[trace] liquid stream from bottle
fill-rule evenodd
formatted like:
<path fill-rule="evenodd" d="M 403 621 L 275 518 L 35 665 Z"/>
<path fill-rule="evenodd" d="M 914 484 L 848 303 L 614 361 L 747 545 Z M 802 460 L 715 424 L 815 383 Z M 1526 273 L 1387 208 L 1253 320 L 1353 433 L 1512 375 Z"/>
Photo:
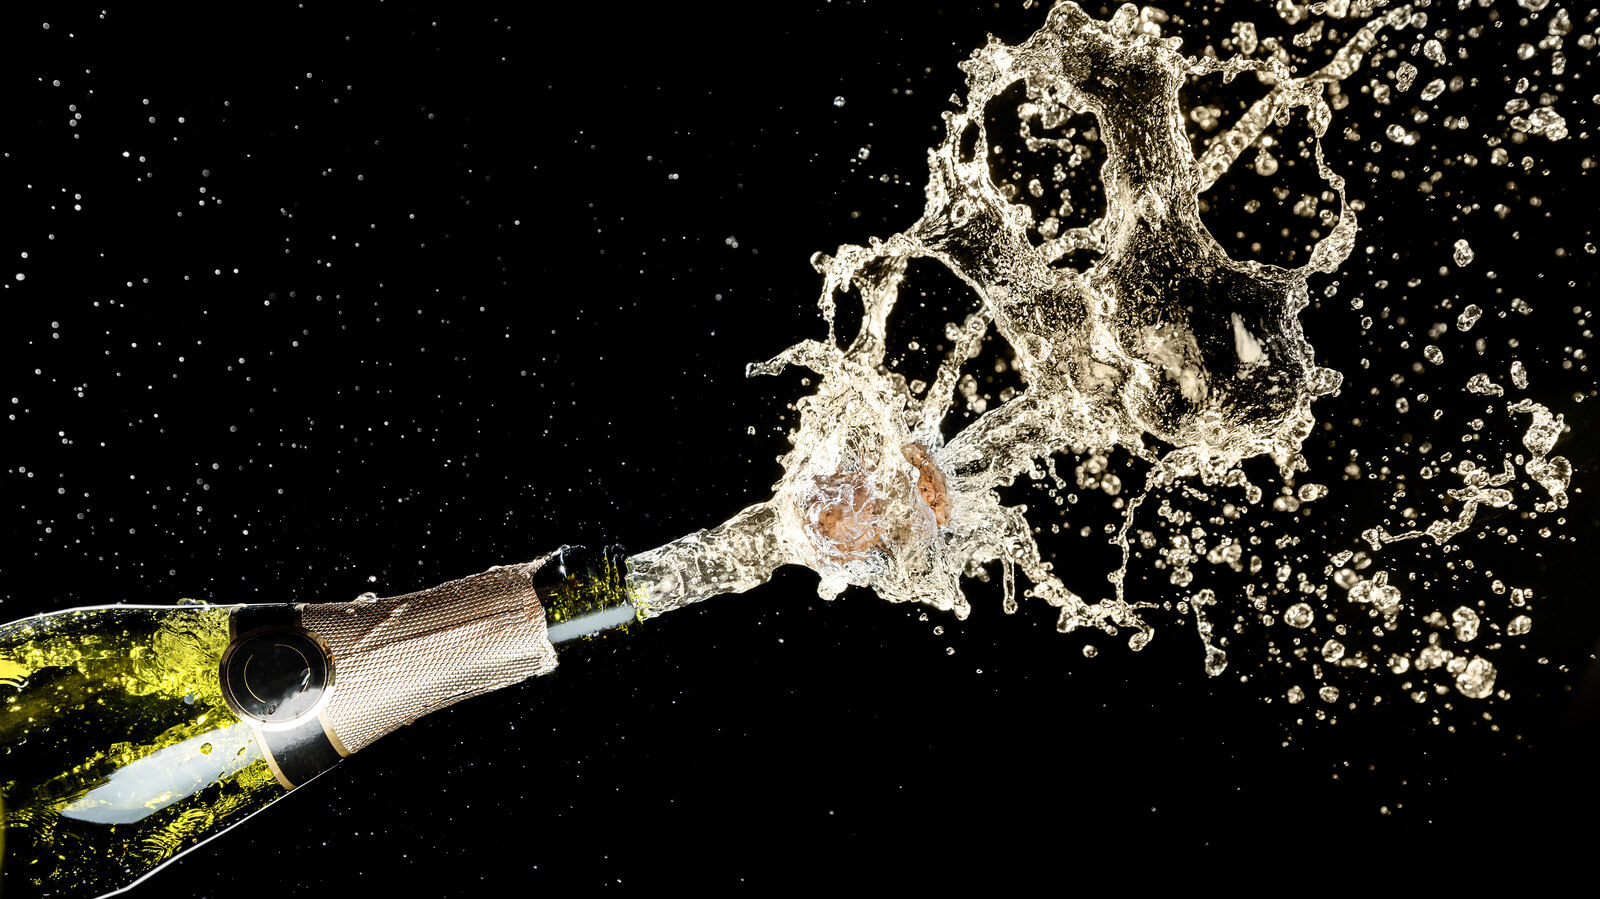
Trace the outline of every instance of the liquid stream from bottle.
<path fill-rule="evenodd" d="M 1307 74 L 1292 74 L 1282 47 L 1258 53 L 1253 24 L 1235 24 L 1235 56 L 1185 55 L 1180 39 L 1162 33 L 1163 12 L 1124 5 L 1106 22 L 1061 1 L 1038 31 L 1015 46 L 992 38 L 965 63 L 966 95 L 946 117 L 945 139 L 930 151 L 924 214 L 904 232 L 812 258 L 824 282 L 818 301 L 828 338 L 800 342 L 748 371 L 759 376 L 798 366 L 818 375 L 815 392 L 803 399 L 773 496 L 721 524 L 633 557 L 632 574 L 646 616 L 761 585 L 783 564 L 814 568 L 823 599 L 863 585 L 890 602 L 916 602 L 965 617 L 970 607 L 961 582 L 1000 563 L 1006 612 L 1017 610 L 1017 574 L 1030 584 L 1024 594 L 1057 608 L 1057 629 L 1125 632 L 1134 651 L 1149 643 L 1157 598 L 1127 595 L 1133 543 L 1160 544 L 1174 586 L 1185 588 L 1200 561 L 1243 568 L 1245 539 L 1206 531 L 1163 499 L 1175 493 L 1227 499 L 1232 507 L 1265 509 L 1266 492 L 1247 477 L 1244 462 L 1268 456 L 1286 487 L 1268 501 L 1279 511 L 1326 497 L 1328 487 L 1295 481 L 1308 466 L 1300 451 L 1316 422 L 1312 403 L 1342 386 L 1342 374 L 1318 365 L 1300 321 L 1315 279 L 1336 272 L 1356 247 L 1357 213 L 1322 149 L 1335 115 L 1330 104 L 1389 33 L 1415 33 L 1427 15 L 1407 4 L 1373 13 L 1370 4 L 1328 4 L 1346 36 Z M 1301 266 L 1290 268 L 1229 257 L 1200 219 L 1201 200 L 1254 148 L 1256 174 L 1269 175 L 1279 166 L 1267 147 L 1298 127 L 1327 201 Z M 1123 555 L 1106 588 L 1081 593 L 1069 587 L 1034 537 L 1049 521 L 996 492 L 1021 478 L 1054 484 L 1057 498 L 1075 486 L 1056 472 L 1058 458 L 1077 456 L 1076 487 L 1123 491 L 1106 459 L 1119 448 L 1148 468 L 1119 503 L 1123 519 L 1109 537 Z M 1426 538 L 1444 544 L 1470 529 L 1479 508 L 1508 506 L 1522 476 L 1543 490 L 1535 515 L 1565 508 L 1572 466 L 1551 452 L 1564 421 L 1527 398 L 1505 404 L 1506 419 L 1527 415 L 1523 448 L 1496 471 L 1464 459 L 1455 469 L 1463 483 L 1444 492 L 1456 511 L 1393 534 L 1378 524 L 1362 533 L 1373 553 L 1393 542 Z M 952 274 L 972 292 L 972 312 L 944 328 L 944 361 L 925 383 L 894 370 L 888 336 L 909 275 L 930 265 Z M 1405 601 L 1394 578 L 1349 550 L 1326 553 L 1320 585 L 1245 597 L 1255 611 L 1297 630 L 1313 626 L 1313 606 L 1340 588 L 1392 634 Z M 1357 649 L 1330 639 L 1316 662 L 1401 674 L 1437 669 L 1463 695 L 1482 699 L 1494 692 L 1495 666 L 1467 645 L 1444 649 L 1437 627 L 1424 646 Z M 1074 166 L 1097 160 L 1105 213 L 1070 228 L 1072 196 L 1042 213 L 1023 200 L 1044 190 L 997 174 L 1015 161 L 991 157 L 1004 139 Z M 1196 153 L 1184 128 L 1200 111 L 1182 108 L 1179 91 L 1192 79 L 1232 80 L 1247 74 L 1261 85 L 1261 94 Z M 1022 389 L 995 407 L 976 397 L 967 366 L 991 329 L 1006 342 Z M 1193 613 L 1210 676 L 1225 671 L 1228 659 L 1204 610 L 1221 602 L 1211 589 L 1181 593 L 1179 607 Z M 981 415 L 952 436 L 945 429 L 958 395 Z M 840 303 L 861 304 L 858 333 L 838 333 Z M 1320 19 L 1293 42 L 1310 47 L 1325 33 Z M 1526 632 L 1530 620 L 1518 608 L 1505 631 Z M 1137 514 L 1155 505 L 1159 522 L 1135 527 Z M 1443 80 L 1423 89 L 1424 100 L 1443 92 Z M 1470 263 L 1471 251 L 1456 247 L 1457 265 Z"/>

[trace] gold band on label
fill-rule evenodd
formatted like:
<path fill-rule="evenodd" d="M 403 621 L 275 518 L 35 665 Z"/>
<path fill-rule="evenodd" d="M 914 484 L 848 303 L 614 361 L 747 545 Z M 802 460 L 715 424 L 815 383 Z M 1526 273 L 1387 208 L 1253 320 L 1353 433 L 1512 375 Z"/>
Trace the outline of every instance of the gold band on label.
<path fill-rule="evenodd" d="M 342 758 L 347 758 L 354 753 L 345 745 L 336 732 L 332 724 L 328 719 L 326 713 L 326 707 L 318 713 L 318 720 L 322 727 L 324 733 L 335 750 Z"/>
<path fill-rule="evenodd" d="M 287 790 L 293 790 L 304 783 L 292 783 L 283 772 L 261 728 L 253 722 L 248 722 L 251 727 L 252 732 L 267 764 L 278 783 Z M 323 712 L 318 712 L 317 720 L 323 734 L 341 758 L 348 758 L 352 753 L 339 739 Z"/>
<path fill-rule="evenodd" d="M 282 771 L 266 742 L 263 733 L 260 728 L 252 724 L 251 729 L 258 745 L 267 764 L 278 784 L 286 790 L 294 790 L 297 785 L 290 782 Z"/>

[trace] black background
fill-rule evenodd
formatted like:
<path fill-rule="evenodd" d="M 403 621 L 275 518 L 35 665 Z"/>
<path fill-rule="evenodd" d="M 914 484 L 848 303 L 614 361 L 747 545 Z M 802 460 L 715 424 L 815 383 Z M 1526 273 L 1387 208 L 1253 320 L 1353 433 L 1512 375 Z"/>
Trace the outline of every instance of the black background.
<path fill-rule="evenodd" d="M 334 600 L 403 592 L 574 542 L 618 539 L 639 550 L 713 524 L 769 494 L 801 375 L 747 381 L 743 368 L 821 330 L 809 254 L 908 227 L 921 211 L 925 162 L 964 59 L 989 31 L 1014 42 L 1038 27 L 1043 11 L 916 2 L 482 7 L 378 3 L 7 13 L 2 191 L 12 230 L 0 326 L 0 618 L 102 602 Z M 1120 637 L 1057 634 L 1045 609 L 1002 615 L 996 586 L 977 586 L 967 622 L 854 592 L 825 604 L 809 571 L 785 569 L 767 587 L 678 612 L 568 657 L 557 674 L 455 708 L 397 733 L 139 888 L 171 896 L 264 896 L 317 887 L 462 896 L 501 891 L 947 884 L 959 879 L 1184 886 L 1197 879 L 1361 877 L 1375 858 L 1405 857 L 1436 877 L 1464 862 L 1561 864 L 1594 833 L 1595 608 L 1580 573 L 1596 515 L 1581 491 L 1552 539 L 1536 540 L 1530 523 L 1490 516 L 1463 542 L 1479 565 L 1537 589 L 1533 634 L 1495 658 L 1511 702 L 1415 705 L 1380 677 L 1331 725 L 1283 703 L 1275 672 L 1240 648 L 1226 677 L 1206 679 L 1190 624 L 1159 616 L 1157 641 L 1135 656 Z M 1366 150 L 1403 111 L 1360 99 L 1337 117 L 1330 155 L 1366 205 L 1357 254 L 1303 319 L 1322 360 L 1347 374 L 1345 390 L 1316 407 L 1330 426 L 1307 445 L 1314 472 L 1334 487 L 1320 532 L 1330 551 L 1354 548 L 1388 496 L 1338 478 L 1352 447 L 1374 457 L 1422 439 L 1454 442 L 1481 408 L 1461 395 L 1475 336 L 1490 339 L 1485 371 L 1525 361 L 1535 398 L 1566 415 L 1579 488 L 1594 474 L 1593 378 L 1570 348 L 1591 348 L 1593 179 L 1583 166 L 1591 52 L 1570 44 L 1562 99 L 1572 137 L 1509 147 L 1535 168 L 1492 168 L 1485 137 L 1506 132 L 1507 81 L 1547 60 L 1517 61 L 1514 46 L 1546 31 L 1514 6 L 1448 70 L 1480 80 L 1441 101 L 1474 125 L 1447 132 L 1437 111 L 1420 147 Z M 1390 374 L 1409 371 L 1444 296 L 1490 309 L 1478 333 L 1447 336 L 1445 376 L 1419 372 L 1403 392 Z M 1484 595 L 1486 580 L 1415 542 L 1392 548 L 1444 592 Z M 1242 16 L 1271 18 L 1266 8 L 1186 17 L 1190 53 Z M 1465 151 L 1481 157 L 1424 194 L 1415 185 Z M 1447 419 L 1394 411 L 1421 384 Z M 1488 429 L 1511 450 L 1522 429 L 1501 412 Z M 1478 260 L 1456 271 L 1448 248 L 1470 235 Z M 1515 548 L 1483 536 L 1502 524 L 1525 536 Z M 1535 312 L 1501 318 L 1515 295 Z"/>

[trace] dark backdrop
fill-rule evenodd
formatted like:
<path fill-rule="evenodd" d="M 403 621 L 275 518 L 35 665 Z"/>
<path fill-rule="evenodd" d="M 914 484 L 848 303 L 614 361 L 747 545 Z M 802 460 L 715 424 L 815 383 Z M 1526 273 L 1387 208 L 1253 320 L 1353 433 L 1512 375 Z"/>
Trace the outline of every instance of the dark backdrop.
<path fill-rule="evenodd" d="M 343 600 L 367 590 L 396 594 L 574 542 L 618 539 L 639 550 L 713 524 L 770 493 L 800 375 L 747 381 L 742 368 L 820 330 L 810 253 L 906 228 L 920 213 L 925 160 L 964 59 L 988 31 L 1018 41 L 1042 21 L 1041 10 L 924 3 L 441 5 L 362 3 L 7 13 L 2 191 L 13 232 L 0 305 L 0 617 L 101 602 Z M 941 884 L 960 877 L 1171 884 L 1281 870 L 1288 884 L 1359 873 L 1390 853 L 1432 864 L 1459 852 L 1562 854 L 1589 836 L 1593 782 L 1574 761 L 1593 751 L 1593 589 L 1578 580 L 1596 514 L 1580 492 L 1553 538 L 1507 548 L 1471 539 L 1473 557 L 1539 588 L 1528 649 L 1495 656 L 1513 701 L 1435 712 L 1381 679 L 1333 726 L 1287 706 L 1264 662 L 1239 649 L 1227 677 L 1206 679 L 1190 625 L 1166 618 L 1154 644 L 1135 656 L 1115 637 L 1056 634 L 1044 608 L 1003 616 L 996 587 L 976 587 L 970 620 L 889 605 L 862 591 L 821 603 L 810 572 L 786 569 L 762 589 L 679 612 L 570 657 L 558 674 L 456 707 L 395 734 L 140 888 L 173 896 L 264 896 L 317 887 L 464 896 L 503 891 Z M 1328 147 L 1367 207 L 1356 257 L 1304 319 L 1321 358 L 1347 373 L 1346 389 L 1317 407 L 1336 428 L 1307 445 L 1334 487 L 1351 448 L 1379 455 L 1417 434 L 1452 441 L 1464 426 L 1395 419 L 1393 372 L 1408 371 L 1445 294 L 1500 310 L 1525 297 L 1533 315 L 1484 321 L 1495 366 L 1519 357 L 1536 373 L 1533 395 L 1567 416 L 1579 487 L 1593 474 L 1593 377 L 1571 351 L 1591 347 L 1593 180 L 1582 163 L 1591 53 L 1569 46 L 1566 143 L 1538 142 L 1535 169 L 1492 168 L 1483 135 L 1504 127 L 1516 43 L 1545 33 L 1509 14 L 1454 70 L 1482 80 L 1470 130 L 1429 129 L 1421 147 L 1363 154 L 1399 114 L 1361 98 L 1343 120 L 1372 133 Z M 1461 366 L 1434 385 L 1434 407 L 1471 417 Z M 1427 194 L 1415 186 L 1464 147 L 1484 160 Z M 1472 277 L 1437 274 L 1463 234 L 1479 249 Z M 1356 492 L 1329 516 L 1366 526 L 1382 516 Z M 1235 15 L 1194 13 L 1181 33 L 1223 36 Z M 1440 591 L 1452 590 L 1446 558 L 1411 544 Z M 1330 527 L 1330 550 L 1358 548 L 1355 527 Z"/>

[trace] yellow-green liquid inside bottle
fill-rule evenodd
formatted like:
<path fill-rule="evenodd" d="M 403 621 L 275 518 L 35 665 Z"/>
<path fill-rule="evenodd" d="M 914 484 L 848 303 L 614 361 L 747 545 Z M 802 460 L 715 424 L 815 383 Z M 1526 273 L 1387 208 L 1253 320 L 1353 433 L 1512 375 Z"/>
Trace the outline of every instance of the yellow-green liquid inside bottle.
<path fill-rule="evenodd" d="M 218 662 L 230 639 L 227 607 L 181 606 L 169 608 L 109 608 L 74 610 L 0 627 L 0 792 L 4 803 L 0 876 L 6 899 L 37 895 L 97 895 L 132 883 L 194 845 L 267 805 L 284 792 L 265 761 L 254 735 L 226 706 L 219 691 Z"/>
<path fill-rule="evenodd" d="M 575 639 L 587 640 L 602 633 L 626 630 L 642 616 L 642 592 L 629 583 L 624 569 L 613 558 L 603 557 L 596 564 L 597 571 L 587 576 L 575 575 L 540 588 L 540 598 L 553 640 L 558 643 L 563 642 L 562 633 L 569 630 L 566 626 L 586 619 L 592 623 L 578 628 L 583 634 Z"/>

